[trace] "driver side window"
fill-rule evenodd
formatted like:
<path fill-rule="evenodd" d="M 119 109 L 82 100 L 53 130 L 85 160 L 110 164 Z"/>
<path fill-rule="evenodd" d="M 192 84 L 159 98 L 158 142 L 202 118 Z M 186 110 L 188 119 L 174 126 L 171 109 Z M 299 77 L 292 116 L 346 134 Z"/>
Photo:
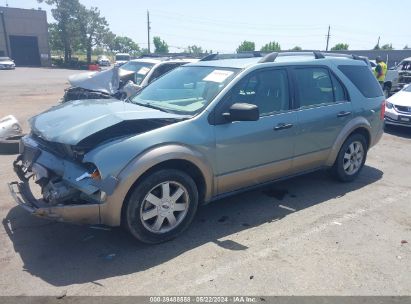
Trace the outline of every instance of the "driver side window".
<path fill-rule="evenodd" d="M 229 106 L 235 103 L 245 103 L 257 105 L 260 113 L 260 117 L 269 115 L 273 113 L 289 110 L 289 92 L 287 70 L 275 69 L 277 70 L 261 70 L 253 73 L 244 79 L 235 87 L 233 89 L 230 95 Z"/>

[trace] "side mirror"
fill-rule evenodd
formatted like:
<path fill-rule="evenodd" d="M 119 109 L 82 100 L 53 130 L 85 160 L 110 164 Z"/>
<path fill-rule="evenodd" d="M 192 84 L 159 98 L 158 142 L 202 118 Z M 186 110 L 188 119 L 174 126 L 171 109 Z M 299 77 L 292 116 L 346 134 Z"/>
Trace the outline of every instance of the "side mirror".
<path fill-rule="evenodd" d="M 257 121 L 259 118 L 259 111 L 258 106 L 254 105 L 255 104 L 239 103 L 235 103 L 230 107 L 228 112 L 221 114 L 229 121 Z"/>

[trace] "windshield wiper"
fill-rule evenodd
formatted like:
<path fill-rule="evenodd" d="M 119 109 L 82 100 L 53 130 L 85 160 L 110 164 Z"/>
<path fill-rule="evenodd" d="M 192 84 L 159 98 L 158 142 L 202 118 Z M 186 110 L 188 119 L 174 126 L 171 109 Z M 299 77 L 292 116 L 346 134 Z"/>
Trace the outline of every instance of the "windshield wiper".
<path fill-rule="evenodd" d="M 150 108 L 162 111 L 162 112 L 171 113 L 172 113 L 172 112 L 161 107 L 153 105 L 149 103 L 144 103 L 134 102 L 135 104 L 140 105 L 144 107 Z"/>

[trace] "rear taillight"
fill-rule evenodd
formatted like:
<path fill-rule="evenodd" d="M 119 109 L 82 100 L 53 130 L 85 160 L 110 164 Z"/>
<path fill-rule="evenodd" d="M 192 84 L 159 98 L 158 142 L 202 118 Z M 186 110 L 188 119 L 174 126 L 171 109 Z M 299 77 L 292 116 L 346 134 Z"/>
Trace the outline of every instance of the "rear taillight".
<path fill-rule="evenodd" d="M 380 118 L 382 120 L 384 120 L 385 112 L 386 101 L 384 100 L 381 105 Z"/>

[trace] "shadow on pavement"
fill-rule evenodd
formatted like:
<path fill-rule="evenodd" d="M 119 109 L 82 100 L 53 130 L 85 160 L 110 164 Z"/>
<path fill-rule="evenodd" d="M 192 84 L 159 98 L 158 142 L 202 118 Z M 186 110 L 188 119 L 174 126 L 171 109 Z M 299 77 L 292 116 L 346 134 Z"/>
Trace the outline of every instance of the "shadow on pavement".
<path fill-rule="evenodd" d="M 24 270 L 55 286 L 62 286 L 97 281 L 102 279 L 134 273 L 158 266 L 192 249 L 211 242 L 227 250 L 244 250 L 248 247 L 228 239 L 221 241 L 220 239 L 250 228 L 281 219 L 296 210 L 296 212 L 341 196 L 371 184 L 382 178 L 383 172 L 366 165 L 359 177 L 354 183 L 339 183 L 330 178 L 328 174 L 322 171 L 276 183 L 264 188 L 214 202 L 201 208 L 188 231 L 175 240 L 159 245 L 145 245 L 135 240 L 127 233 L 119 228 L 108 231 L 97 230 L 87 227 L 61 223 L 56 223 L 32 217 L 19 207 L 14 207 L 3 220 L 3 224 L 16 250 L 24 263 Z"/>
<path fill-rule="evenodd" d="M 402 137 L 404 138 L 411 139 L 411 127 L 396 126 L 390 125 L 385 125 L 384 130 L 384 132 L 394 136 Z"/>

